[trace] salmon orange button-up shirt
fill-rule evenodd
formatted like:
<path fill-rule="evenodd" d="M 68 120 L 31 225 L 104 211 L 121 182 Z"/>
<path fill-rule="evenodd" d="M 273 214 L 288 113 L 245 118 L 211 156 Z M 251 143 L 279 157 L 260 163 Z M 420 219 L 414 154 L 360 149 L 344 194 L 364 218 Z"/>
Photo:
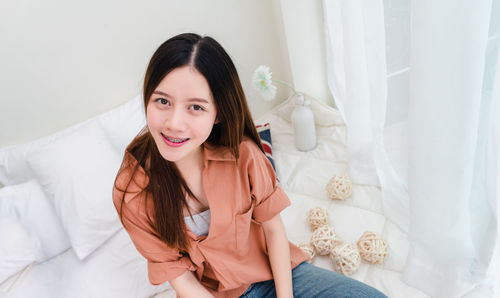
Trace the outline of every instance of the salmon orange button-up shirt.
<path fill-rule="evenodd" d="M 271 219 L 289 205 L 290 201 L 284 191 L 277 185 L 274 171 L 270 162 L 254 142 L 246 137 L 240 145 L 240 156 L 237 164 L 229 149 L 205 144 L 203 152 L 204 160 L 204 168 L 202 174 L 202 183 L 211 214 L 211 219 L 208 236 L 197 236 L 187 227 L 190 246 L 189 254 L 181 254 L 178 249 L 170 247 L 156 236 L 153 228 L 148 222 L 144 205 L 145 193 L 140 191 L 149 183 L 143 168 L 140 165 L 124 199 L 123 218 L 124 226 L 137 249 L 148 261 L 148 274 L 151 284 L 157 285 L 176 278 L 188 270 L 193 271 L 202 284 L 216 297 L 236 297 L 242 294 L 251 283 L 273 279 L 265 239 L 261 223 Z M 117 179 L 118 188 L 124 189 L 131 176 L 131 171 L 138 161 L 126 150 L 123 164 L 131 164 L 130 168 L 124 169 Z M 291 267 L 295 267 L 309 258 L 302 250 L 290 242 Z M 114 187 L 113 192 L 113 200 L 118 213 L 120 209 L 123 193 Z M 148 202 L 149 216 L 153 218 L 152 202 Z"/>

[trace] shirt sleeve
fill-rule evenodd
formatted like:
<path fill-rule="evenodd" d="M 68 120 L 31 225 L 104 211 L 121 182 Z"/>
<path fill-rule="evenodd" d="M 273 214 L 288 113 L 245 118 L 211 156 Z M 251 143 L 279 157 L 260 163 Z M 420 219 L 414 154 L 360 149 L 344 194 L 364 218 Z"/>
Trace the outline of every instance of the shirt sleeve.
<path fill-rule="evenodd" d="M 113 201 L 118 214 L 122 208 L 122 223 L 125 229 L 128 233 L 134 245 L 140 254 L 147 260 L 148 272 L 148 276 L 151 284 L 156 285 L 172 280 L 179 276 L 187 270 L 196 271 L 189 257 L 181 254 L 178 250 L 170 247 L 156 236 L 154 230 L 147 220 L 146 211 L 143 204 L 140 204 L 146 193 L 134 191 L 125 193 L 123 205 L 122 202 L 123 191 L 118 190 L 115 185 L 113 192 Z"/>
<path fill-rule="evenodd" d="M 252 141 L 248 141 L 248 167 L 248 172 L 252 198 L 256 199 L 253 214 L 254 219 L 259 222 L 264 222 L 271 219 L 278 214 L 284 209 L 291 204 L 287 195 L 277 183 L 275 172 L 270 162 L 263 152 Z"/>

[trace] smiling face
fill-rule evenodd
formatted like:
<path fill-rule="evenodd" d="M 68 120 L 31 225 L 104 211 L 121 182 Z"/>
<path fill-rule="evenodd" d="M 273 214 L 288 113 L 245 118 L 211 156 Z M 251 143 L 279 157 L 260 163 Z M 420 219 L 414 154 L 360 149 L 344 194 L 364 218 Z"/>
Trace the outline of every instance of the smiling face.
<path fill-rule="evenodd" d="M 183 163 L 197 157 L 201 152 L 201 146 L 209 136 L 216 120 L 217 112 L 210 88 L 206 79 L 193 66 L 183 66 L 173 70 L 164 77 L 153 93 L 148 102 L 146 113 L 147 125 L 160 153 L 164 159 L 176 163 Z"/>

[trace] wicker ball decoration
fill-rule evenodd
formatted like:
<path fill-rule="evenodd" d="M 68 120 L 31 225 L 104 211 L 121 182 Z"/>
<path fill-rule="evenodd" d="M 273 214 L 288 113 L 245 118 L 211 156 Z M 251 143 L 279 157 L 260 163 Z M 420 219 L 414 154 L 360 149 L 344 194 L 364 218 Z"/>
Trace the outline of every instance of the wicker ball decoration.
<path fill-rule="evenodd" d="M 352 183 L 350 179 L 347 175 L 336 174 L 331 178 L 326 186 L 326 190 L 329 198 L 337 200 L 343 200 L 347 198 L 351 195 L 352 191 Z"/>
<path fill-rule="evenodd" d="M 310 243 L 312 244 L 316 251 L 320 255 L 328 255 L 335 245 L 340 240 L 336 234 L 334 228 L 327 225 L 322 225 L 315 230 L 312 235 Z"/>
<path fill-rule="evenodd" d="M 388 245 L 386 241 L 379 235 L 375 233 L 370 231 L 366 231 L 360 238 L 357 243 L 358 250 L 362 259 L 370 263 L 375 264 L 379 264 L 383 262 L 387 256 L 388 252 Z"/>
<path fill-rule="evenodd" d="M 320 207 L 316 207 L 311 209 L 307 212 L 307 220 L 311 229 L 314 231 L 315 230 L 320 226 L 324 225 L 328 225 L 329 217 L 328 211 Z"/>
<path fill-rule="evenodd" d="M 361 262 L 361 258 L 359 252 L 354 244 L 348 243 L 340 243 L 333 248 L 331 252 L 330 256 L 334 264 L 334 270 L 345 275 L 351 275 L 358 270 Z"/>
<path fill-rule="evenodd" d="M 311 263 L 312 262 L 316 254 L 313 246 L 309 243 L 301 243 L 297 246 L 301 249 L 307 254 L 308 254 L 310 258 L 306 261 L 309 263 Z"/>

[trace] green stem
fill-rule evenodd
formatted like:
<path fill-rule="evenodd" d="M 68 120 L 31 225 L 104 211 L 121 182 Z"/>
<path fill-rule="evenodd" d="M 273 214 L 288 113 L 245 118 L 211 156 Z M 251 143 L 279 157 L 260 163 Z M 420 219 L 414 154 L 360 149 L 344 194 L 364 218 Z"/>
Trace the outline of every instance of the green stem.
<path fill-rule="evenodd" d="M 294 95 L 297 95 L 299 92 L 296 91 L 292 85 L 284 81 L 277 79 L 273 79 L 271 80 L 282 84 L 292 89 L 294 93 Z M 321 102 L 320 100 L 306 93 L 302 92 L 300 92 L 304 97 L 308 97 L 313 99 L 319 102 Z"/>
<path fill-rule="evenodd" d="M 293 86 L 288 83 L 287 82 L 276 79 L 271 79 L 274 81 L 282 84 L 290 88 L 294 91 L 294 94 L 297 94 L 297 91 L 295 90 Z"/>

